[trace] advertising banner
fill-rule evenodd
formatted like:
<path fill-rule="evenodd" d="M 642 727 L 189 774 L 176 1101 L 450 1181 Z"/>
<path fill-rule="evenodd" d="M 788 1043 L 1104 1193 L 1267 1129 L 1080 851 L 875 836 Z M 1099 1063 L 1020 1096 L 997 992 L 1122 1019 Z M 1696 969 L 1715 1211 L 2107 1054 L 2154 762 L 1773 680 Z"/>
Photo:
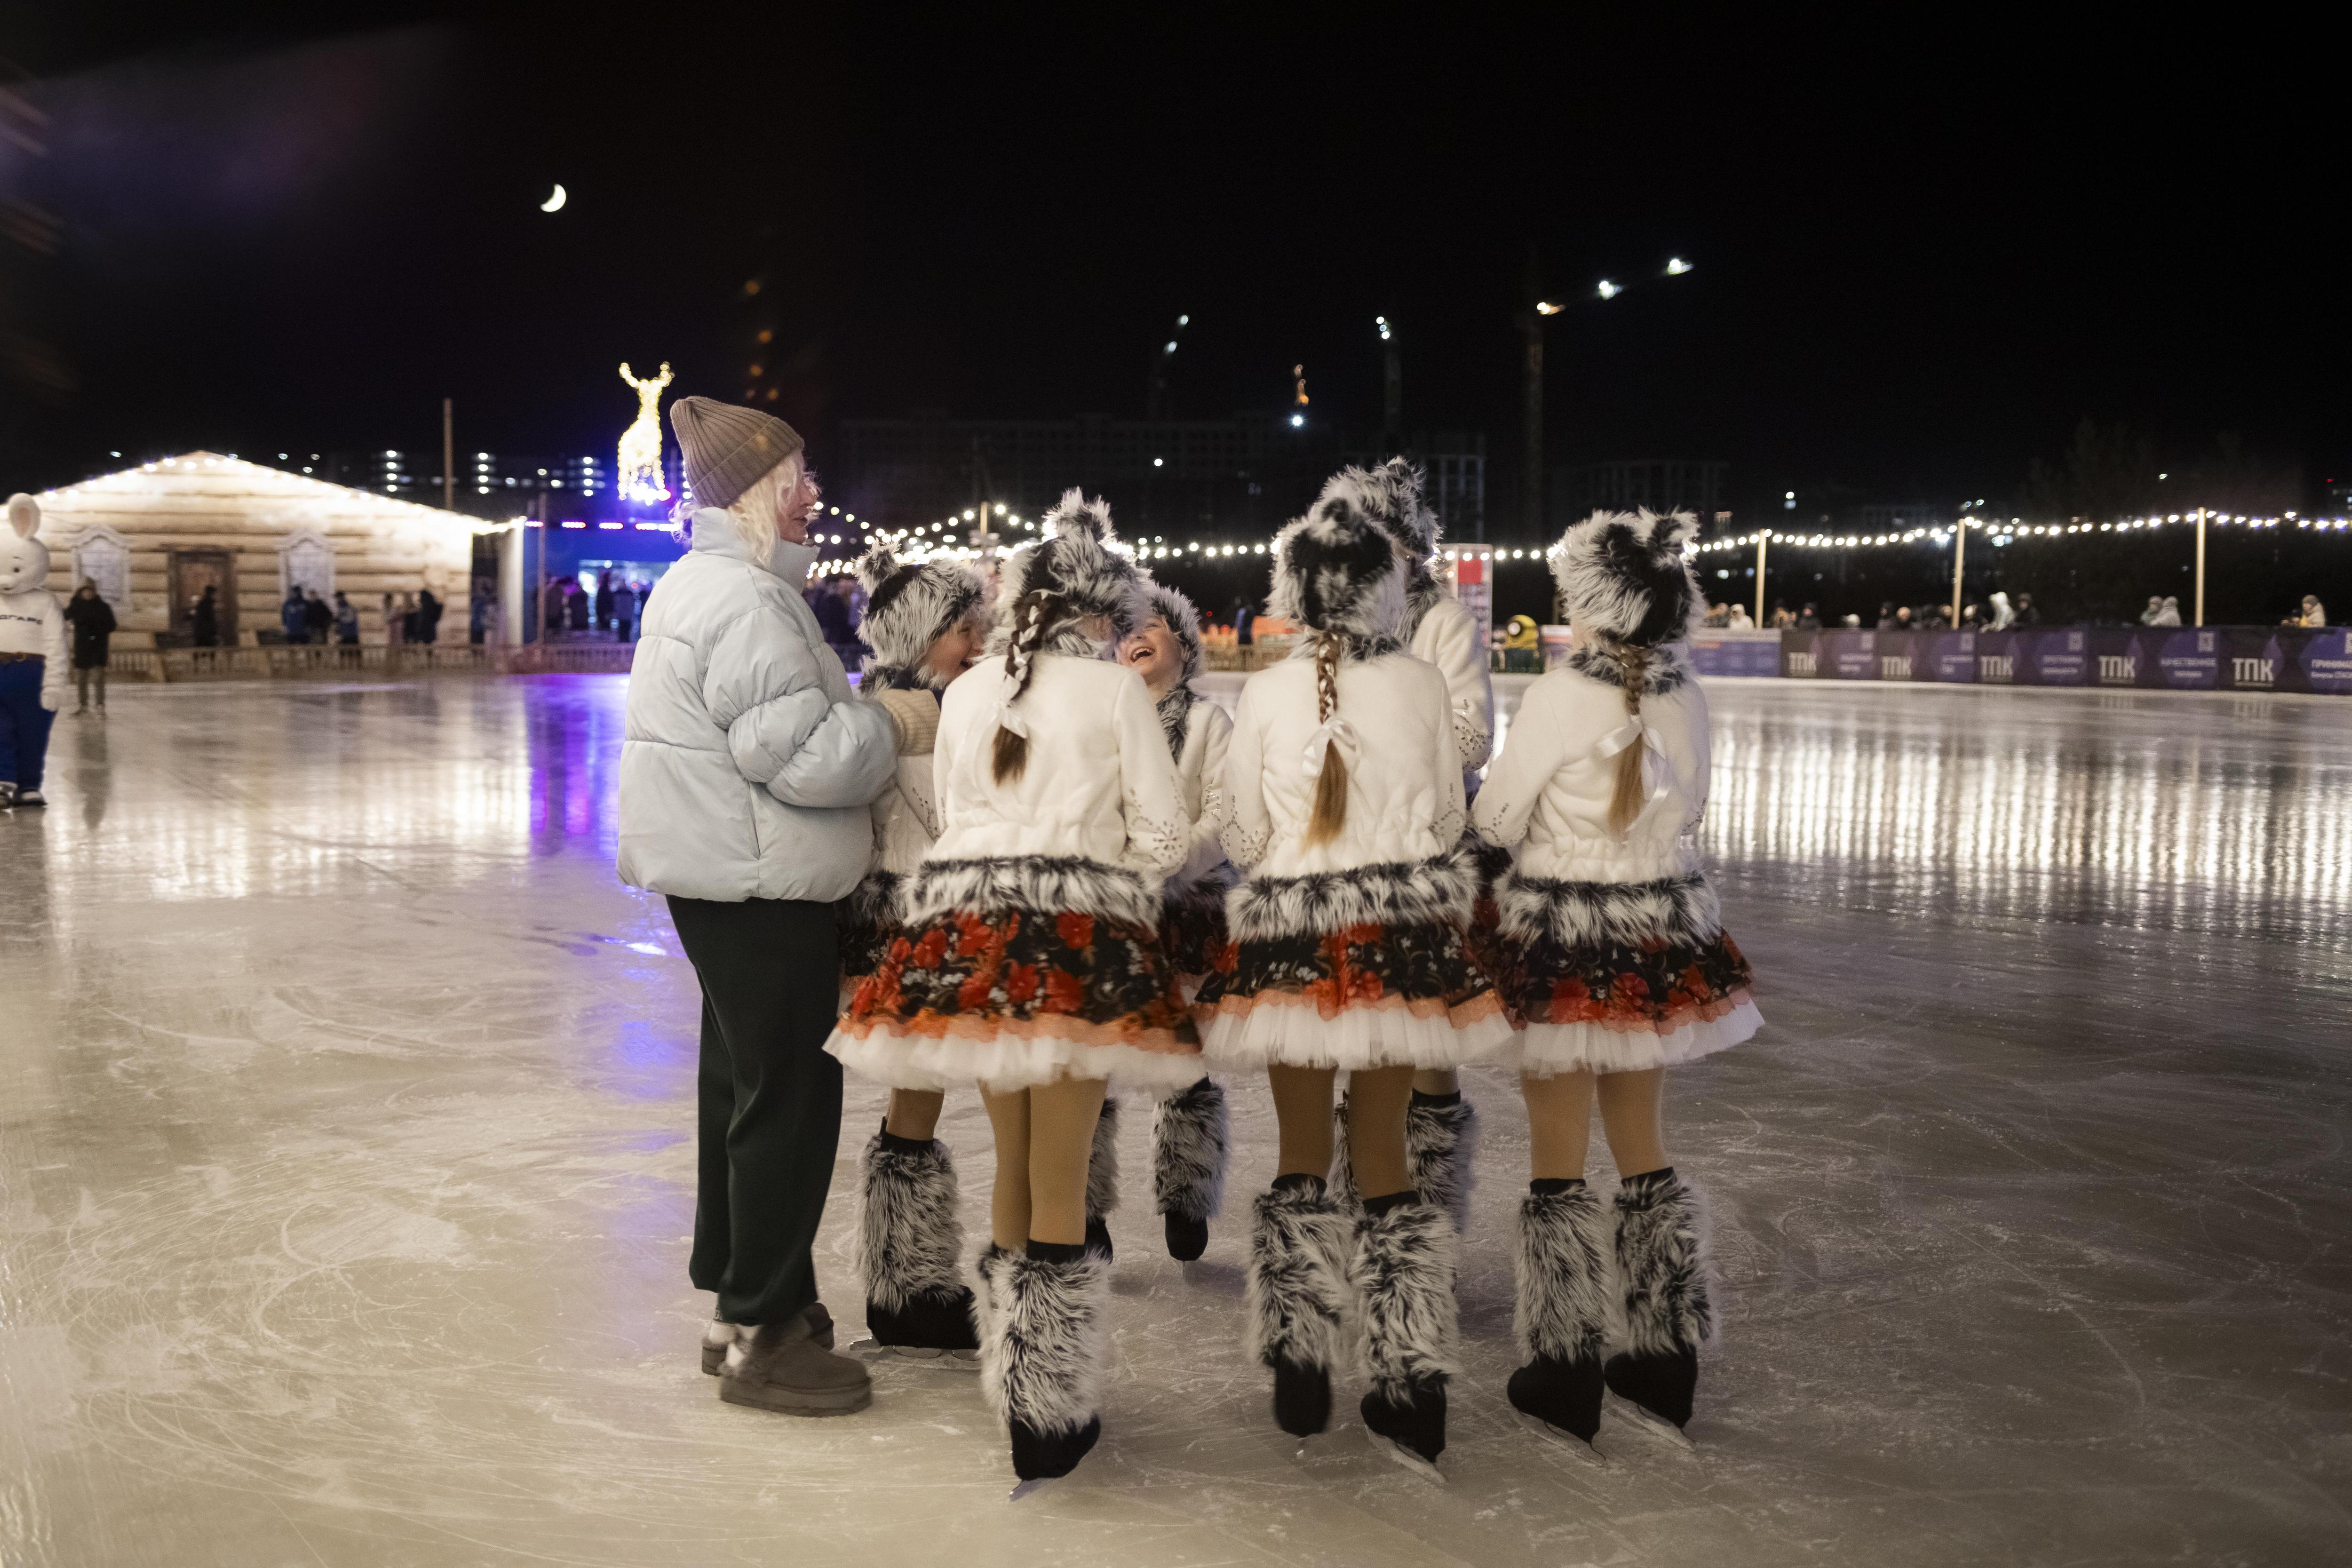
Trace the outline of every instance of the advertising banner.
<path fill-rule="evenodd" d="M 1694 632 L 1691 640 L 1695 666 L 1700 675 L 1722 677 L 1779 676 L 1781 672 L 1780 643 L 1783 634 L 1770 630 L 1734 630 L 1708 628 Z"/>
<path fill-rule="evenodd" d="M 1922 649 L 1914 667 L 1914 679 L 1941 682 L 1973 683 L 1979 681 L 1978 646 L 1981 634 L 1970 631 L 1893 634 L 1911 637 Z"/>
<path fill-rule="evenodd" d="M 2352 632 L 2336 626 L 2323 629 L 2282 633 L 2295 685 L 2282 683 L 2282 689 L 2297 689 L 2322 694 L 2352 695 Z"/>
<path fill-rule="evenodd" d="M 2149 628 L 2139 635 L 2141 685 L 2186 689 L 2216 689 L 2221 683 L 2221 631 L 2216 628 Z"/>
<path fill-rule="evenodd" d="M 2246 627 L 2153 628 L 2120 626 L 2030 629 L 1996 632 L 1927 632 L 1839 628 L 1780 633 L 1777 647 L 1779 671 L 1785 678 L 2137 689 L 2266 690 L 2352 695 L 2352 630 Z"/>

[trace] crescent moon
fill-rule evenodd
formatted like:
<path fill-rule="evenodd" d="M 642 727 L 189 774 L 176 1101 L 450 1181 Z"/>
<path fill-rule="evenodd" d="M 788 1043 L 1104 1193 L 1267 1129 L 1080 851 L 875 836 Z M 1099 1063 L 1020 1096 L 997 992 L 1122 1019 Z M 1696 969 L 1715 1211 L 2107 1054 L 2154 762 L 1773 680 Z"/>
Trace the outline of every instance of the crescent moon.
<path fill-rule="evenodd" d="M 551 194 L 540 208 L 542 212 L 552 213 L 560 210 L 566 205 L 567 194 L 564 187 L 559 183 L 553 185 Z"/>

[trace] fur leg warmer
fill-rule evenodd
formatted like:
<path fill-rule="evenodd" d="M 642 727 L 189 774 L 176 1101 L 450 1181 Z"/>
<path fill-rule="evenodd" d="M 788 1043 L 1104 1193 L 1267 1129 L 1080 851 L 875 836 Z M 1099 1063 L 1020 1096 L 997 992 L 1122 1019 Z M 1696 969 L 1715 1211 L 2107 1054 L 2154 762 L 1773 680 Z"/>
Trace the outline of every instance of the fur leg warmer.
<path fill-rule="evenodd" d="M 1564 1192 L 1531 1194 L 1522 1200 L 1516 1275 L 1515 1334 L 1522 1364 L 1508 1382 L 1510 1403 L 1524 1413 L 1589 1443 L 1598 1430 L 1603 1383 L 1601 1359 L 1612 1321 L 1614 1228 L 1612 1217 L 1591 1188 L 1580 1184 Z"/>
<path fill-rule="evenodd" d="M 1448 1099 L 1425 1097 L 1416 1090 L 1412 1096 L 1406 1121 L 1406 1149 L 1412 1183 L 1427 1203 L 1448 1213 L 1457 1232 L 1466 1229 L 1479 1126 L 1474 1106 L 1458 1093 Z"/>
<path fill-rule="evenodd" d="M 1118 1138 L 1119 1110 L 1118 1101 L 1106 1097 L 1092 1135 L 1087 1182 L 1085 1245 L 1108 1262 L 1114 1257 L 1114 1247 L 1108 1225 L 1108 1216 L 1120 1205 L 1121 1188 Z"/>
<path fill-rule="evenodd" d="M 1625 1349 L 1606 1364 L 1611 1390 L 1679 1428 L 1690 1419 L 1699 1352 L 1713 1335 L 1715 1282 L 1703 1205 L 1697 1192 L 1669 1169 L 1627 1178 L 1616 1196 L 1614 1252 L 1622 1294 Z"/>
<path fill-rule="evenodd" d="M 991 1246 L 981 1257 L 983 1331 L 981 1351 L 982 1388 L 990 1406 L 1012 1435 L 1015 1468 L 1024 1480 L 1068 1473 L 1099 1432 L 1099 1408 L 1108 1334 L 1108 1273 L 1101 1258 L 1087 1252 L 1071 1258 L 1038 1258 Z"/>
<path fill-rule="evenodd" d="M 1362 1321 L 1364 1362 L 1371 1387 L 1360 1405 L 1369 1429 L 1433 1462 L 1444 1446 L 1446 1384 L 1456 1370 L 1458 1323 L 1454 1283 L 1459 1241 L 1447 1215 L 1424 1202 L 1405 1201 L 1366 1211 L 1357 1218 L 1351 1282 Z"/>
<path fill-rule="evenodd" d="M 864 1280 L 869 1330 L 881 1344 L 929 1350 L 969 1351 L 977 1347 L 971 1319 L 971 1298 L 958 1271 L 964 1239 L 958 1214 L 958 1180 L 945 1144 L 935 1140 L 918 1142 L 879 1132 L 867 1143 L 862 1159 L 857 1264 Z"/>
<path fill-rule="evenodd" d="M 1158 1213 L 1202 1221 L 1213 1216 L 1220 1208 L 1229 1152 L 1229 1111 L 1223 1088 L 1207 1078 L 1160 1102 L 1154 1139 L 1154 1194 Z"/>
<path fill-rule="evenodd" d="M 1319 1432 L 1328 1424 L 1330 1373 L 1341 1352 L 1350 1280 L 1351 1222 L 1319 1180 L 1289 1177 L 1255 1202 L 1245 1293 L 1249 1352 L 1276 1373 L 1276 1420 L 1286 1430 L 1301 1436 Z"/>

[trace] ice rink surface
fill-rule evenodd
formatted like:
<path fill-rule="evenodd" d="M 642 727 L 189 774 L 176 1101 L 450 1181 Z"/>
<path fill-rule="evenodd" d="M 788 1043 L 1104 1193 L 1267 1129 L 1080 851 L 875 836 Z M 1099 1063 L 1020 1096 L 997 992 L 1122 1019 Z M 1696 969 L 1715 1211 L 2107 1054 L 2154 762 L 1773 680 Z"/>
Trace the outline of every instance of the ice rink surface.
<path fill-rule="evenodd" d="M 1708 837 L 1769 1026 L 1753 1044 L 1679 1074 L 1669 1112 L 1677 1161 L 1712 1193 L 1726 1302 L 1687 1455 L 1612 1419 L 1596 1469 L 1528 1435 L 1510 1415 L 1510 1218 L 1525 1176 L 1525 1116 L 1497 1074 L 1469 1074 L 1486 1131 L 1461 1291 L 1466 1352 L 1441 1487 L 1371 1451 L 1343 1384 L 1336 1429 L 1301 1450 L 1270 1422 L 1267 1375 L 1240 1352 L 1244 1213 L 1272 1172 L 1273 1122 L 1262 1084 L 1238 1084 L 1233 1189 L 1203 1263 L 1170 1262 L 1144 1194 L 1149 1117 L 1130 1107 L 1106 1437 L 1076 1477 L 1013 1505 L 1006 1453 L 970 1374 L 884 1362 L 868 1413 L 815 1423 L 720 1405 L 695 1355 L 709 1301 L 685 1281 L 697 993 L 660 905 L 612 876 L 618 677 L 403 685 L 118 688 L 109 721 L 59 719 L 48 812 L 0 819 L 0 1563 L 18 1565 L 728 1564 L 1613 1564 L 2310 1563 L 2342 1561 L 2352 1538 L 2352 703 L 2310 700 L 1721 682 Z M 854 1085 L 820 1267 L 847 1342 L 862 1313 L 849 1259 L 851 1163 L 882 1098 Z M 992 1168 L 985 1119 L 965 1093 L 944 1122 L 978 1236 Z"/>

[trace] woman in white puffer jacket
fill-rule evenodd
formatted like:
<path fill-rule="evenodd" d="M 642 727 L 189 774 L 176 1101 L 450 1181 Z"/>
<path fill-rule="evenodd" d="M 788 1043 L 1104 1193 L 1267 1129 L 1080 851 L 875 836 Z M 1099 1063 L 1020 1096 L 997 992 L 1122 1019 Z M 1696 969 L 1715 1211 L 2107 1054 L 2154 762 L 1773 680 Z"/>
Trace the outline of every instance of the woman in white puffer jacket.
<path fill-rule="evenodd" d="M 1512 1047 L 1530 1119 L 1532 1183 L 1519 1212 L 1518 1335 L 1525 1363 L 1510 1381 L 1509 1398 L 1524 1413 L 1587 1443 L 1598 1429 L 1603 1384 L 1650 1417 L 1679 1428 L 1691 1415 L 1698 1349 L 1712 1329 L 1711 1283 L 1696 1191 L 1667 1163 L 1659 1118 L 1664 1068 L 1745 1041 L 1759 1026 L 1748 965 L 1725 931 L 1696 845 L 1710 770 L 1707 703 L 1694 676 L 1685 638 L 1701 597 L 1684 549 L 1696 529 L 1689 514 L 1659 515 L 1599 513 L 1566 531 L 1550 561 L 1576 643 L 1566 663 L 1531 684 L 1472 815 L 1481 836 L 1518 854 L 1497 892 L 1503 991 L 1518 1031 Z M 1622 1180 L 1611 1215 L 1582 1179 L 1595 1099 Z M 1620 1354 L 1601 1359 L 1620 1320 Z"/>
<path fill-rule="evenodd" d="M 699 980 L 698 1180 L 690 1279 L 719 1300 L 702 1357 L 728 1402 L 807 1415 L 861 1409 L 871 1395 L 863 1366 L 830 1353 L 831 1320 L 818 1302 L 812 1248 L 831 1180 L 842 1105 L 839 1065 L 823 1051 L 838 998 L 835 905 L 865 874 L 873 850 L 868 805 L 889 783 L 898 747 L 898 726 L 884 707 L 858 701 L 800 591 L 816 554 L 805 534 L 817 493 L 791 426 L 758 411 L 688 396 L 671 410 L 691 486 L 707 504 L 693 515 L 691 548 L 652 595 L 632 662 L 619 779 L 619 873 L 625 881 L 666 895 L 677 936 Z"/>
<path fill-rule="evenodd" d="M 1408 1097 L 1414 1068 L 1451 1066 L 1496 1048 L 1510 1034 L 1497 996 L 1467 960 L 1464 939 L 1476 889 L 1475 861 L 1460 846 L 1465 820 L 1463 773 L 1444 675 L 1403 651 L 1404 563 L 1350 487 L 1335 486 L 1276 537 L 1272 610 L 1303 629 L 1299 654 L 1249 679 L 1241 696 L 1226 770 L 1231 821 L 1223 842 L 1247 879 L 1228 901 L 1233 944 L 1197 994 L 1206 1055 L 1218 1067 L 1267 1068 L 1280 1128 L 1279 1174 L 1255 1207 L 1248 1287 L 1253 1349 L 1275 1374 L 1275 1416 L 1286 1431 L 1305 1436 L 1328 1425 L 1331 1372 L 1346 1318 L 1360 1319 L 1373 1385 L 1360 1405 L 1367 1426 L 1424 1461 L 1444 1448 L 1446 1381 L 1454 1356 L 1455 1234 L 1449 1215 L 1413 1189 L 1404 1146 Z M 1347 1208 L 1329 1190 L 1334 1078 L 1349 1072 L 1349 1150 L 1363 1207 L 1351 1233 Z"/>

